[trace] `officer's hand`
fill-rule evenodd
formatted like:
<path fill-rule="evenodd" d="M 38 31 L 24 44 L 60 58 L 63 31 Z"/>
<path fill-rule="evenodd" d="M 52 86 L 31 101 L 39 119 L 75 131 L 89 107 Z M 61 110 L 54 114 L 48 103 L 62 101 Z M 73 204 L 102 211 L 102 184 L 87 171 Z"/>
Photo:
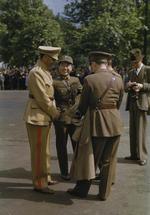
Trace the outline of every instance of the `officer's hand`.
<path fill-rule="evenodd" d="M 53 118 L 52 116 L 53 120 L 58 120 L 60 116 L 60 112 L 61 114 L 60 110 L 56 109 L 54 115 L 53 113 Z"/>
<path fill-rule="evenodd" d="M 133 89 L 135 92 L 139 92 L 143 87 L 143 84 L 139 83 L 135 83 L 137 84 L 133 87 Z"/>
<path fill-rule="evenodd" d="M 129 81 L 126 85 L 127 88 L 134 88 L 132 87 L 136 86 L 136 82 L 133 82 Z"/>

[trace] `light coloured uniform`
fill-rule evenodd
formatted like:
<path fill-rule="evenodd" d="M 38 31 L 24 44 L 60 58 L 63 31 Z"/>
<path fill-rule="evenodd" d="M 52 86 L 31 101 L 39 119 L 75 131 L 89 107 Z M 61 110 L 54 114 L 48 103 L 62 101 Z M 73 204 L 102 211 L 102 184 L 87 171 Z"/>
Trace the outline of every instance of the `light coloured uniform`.
<path fill-rule="evenodd" d="M 26 124 L 28 135 L 31 151 L 31 162 L 34 188 L 39 189 L 44 188 L 48 186 L 48 180 L 50 180 L 50 153 L 49 149 L 50 139 L 51 126 L 53 118 L 58 114 L 53 96 L 54 92 L 52 84 L 53 84 L 52 78 L 50 74 L 40 59 L 34 67 L 30 72 L 28 82 L 29 93 L 29 97 L 26 108 L 24 116 L 24 120 L 26 121 Z"/>

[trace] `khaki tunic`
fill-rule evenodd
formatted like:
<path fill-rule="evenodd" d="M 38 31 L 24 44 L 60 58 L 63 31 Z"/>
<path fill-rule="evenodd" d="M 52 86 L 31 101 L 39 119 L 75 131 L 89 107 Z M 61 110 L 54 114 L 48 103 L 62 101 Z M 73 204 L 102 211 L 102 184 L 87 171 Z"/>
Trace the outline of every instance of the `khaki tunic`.
<path fill-rule="evenodd" d="M 79 109 L 82 114 L 86 114 L 85 113 L 88 107 L 90 107 L 91 129 L 91 135 L 94 137 L 110 137 L 114 136 L 121 135 L 123 127 L 123 123 L 121 118 L 120 115 L 119 108 L 122 100 L 124 87 L 123 88 L 123 83 L 121 77 L 112 75 L 111 73 L 104 70 L 101 70 L 103 71 L 91 75 L 86 77 L 85 79 L 83 91 L 81 95 L 81 101 L 80 99 Z M 114 81 L 112 83 L 112 87 L 110 87 L 103 100 L 102 101 L 102 105 L 116 105 L 117 109 L 96 109 L 95 107 L 97 103 L 97 101 L 101 96 L 106 89 L 109 84 L 112 77 L 113 77 Z"/>

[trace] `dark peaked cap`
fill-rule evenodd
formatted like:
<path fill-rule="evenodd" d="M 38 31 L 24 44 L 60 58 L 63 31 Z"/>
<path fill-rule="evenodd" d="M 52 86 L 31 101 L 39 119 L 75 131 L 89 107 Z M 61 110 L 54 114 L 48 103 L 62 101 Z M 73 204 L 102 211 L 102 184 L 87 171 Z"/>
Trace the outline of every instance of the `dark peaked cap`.
<path fill-rule="evenodd" d="M 90 62 L 94 61 L 97 62 L 106 63 L 108 58 L 112 57 L 112 54 L 106 52 L 98 51 L 93 51 L 89 53 L 89 60 Z"/>

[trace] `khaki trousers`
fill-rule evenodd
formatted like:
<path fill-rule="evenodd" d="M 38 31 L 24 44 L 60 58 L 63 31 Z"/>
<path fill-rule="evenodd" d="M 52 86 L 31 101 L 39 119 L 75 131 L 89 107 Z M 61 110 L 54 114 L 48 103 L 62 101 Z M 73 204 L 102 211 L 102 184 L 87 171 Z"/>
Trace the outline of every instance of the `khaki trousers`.
<path fill-rule="evenodd" d="M 42 126 L 34 125 L 26 123 L 26 126 L 29 140 L 31 155 L 31 166 L 32 172 L 33 186 L 38 189 L 41 189 L 48 186 L 48 180 L 50 180 L 51 179 L 50 174 L 50 148 L 49 150 L 50 144 L 50 139 L 51 125 L 47 126 Z"/>

